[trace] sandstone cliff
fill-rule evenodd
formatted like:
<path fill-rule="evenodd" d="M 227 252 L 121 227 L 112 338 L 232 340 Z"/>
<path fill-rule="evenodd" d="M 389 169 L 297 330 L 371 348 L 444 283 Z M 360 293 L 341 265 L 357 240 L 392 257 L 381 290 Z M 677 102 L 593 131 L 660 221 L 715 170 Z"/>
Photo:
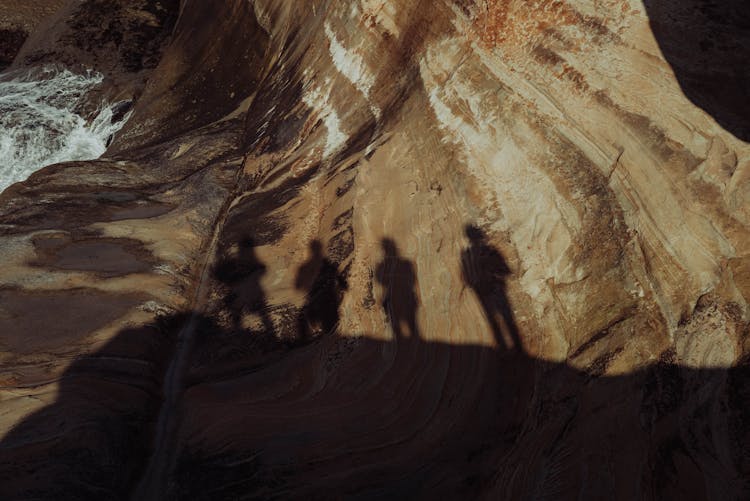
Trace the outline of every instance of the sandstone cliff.
<path fill-rule="evenodd" d="M 5 499 L 68 497 L 78 499 L 413 498 L 590 499 L 745 499 L 750 488 L 750 375 L 747 363 L 750 286 L 750 128 L 748 13 L 742 2 L 606 0 L 372 0 L 136 2 L 91 0 L 68 3 L 45 21 L 50 30 L 30 36 L 12 67 L 52 63 L 97 69 L 109 77 L 100 93 L 135 100 L 134 114 L 101 160 L 53 165 L 0 194 L 0 430 L 0 491 Z"/>

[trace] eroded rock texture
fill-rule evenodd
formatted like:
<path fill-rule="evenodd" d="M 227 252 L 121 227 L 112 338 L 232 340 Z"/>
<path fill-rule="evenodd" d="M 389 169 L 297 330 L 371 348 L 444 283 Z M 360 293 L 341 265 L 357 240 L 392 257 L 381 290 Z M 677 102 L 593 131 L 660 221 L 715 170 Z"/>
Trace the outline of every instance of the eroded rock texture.
<path fill-rule="evenodd" d="M 0 355 L 2 362 L 0 488 L 3 499 L 249 499 L 254 498 L 746 499 L 750 493 L 750 375 L 747 363 L 750 286 L 750 118 L 747 91 L 750 39 L 744 2 L 604 0 L 501 0 L 216 1 L 128 2 L 89 0 L 68 5 L 78 14 L 58 18 L 54 41 L 41 35 L 22 49 L 15 67 L 46 61 L 97 66 L 112 76 L 103 94 L 137 97 L 133 116 L 102 160 L 50 166 L 0 195 Z"/>
<path fill-rule="evenodd" d="M 46 19 L 54 13 L 64 4 L 66 0 L 36 0 L 32 2 L 24 0 L 4 0 L 0 5 L 0 70 L 4 69 L 12 63 L 30 33 L 36 29 Z"/>

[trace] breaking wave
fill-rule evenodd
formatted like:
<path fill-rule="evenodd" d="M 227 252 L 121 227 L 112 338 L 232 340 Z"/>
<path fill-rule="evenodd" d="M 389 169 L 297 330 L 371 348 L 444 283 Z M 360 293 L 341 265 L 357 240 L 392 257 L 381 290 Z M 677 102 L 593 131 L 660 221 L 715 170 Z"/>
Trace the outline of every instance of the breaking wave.
<path fill-rule="evenodd" d="M 23 180 L 44 166 L 65 161 L 95 159 L 102 155 L 114 134 L 124 125 L 130 114 L 122 113 L 127 103 L 103 103 L 87 118 L 81 115 L 87 94 L 101 84 L 103 76 L 97 73 L 76 74 L 64 69 L 44 68 L 18 73 L 0 74 L 0 192 L 14 183 Z"/>

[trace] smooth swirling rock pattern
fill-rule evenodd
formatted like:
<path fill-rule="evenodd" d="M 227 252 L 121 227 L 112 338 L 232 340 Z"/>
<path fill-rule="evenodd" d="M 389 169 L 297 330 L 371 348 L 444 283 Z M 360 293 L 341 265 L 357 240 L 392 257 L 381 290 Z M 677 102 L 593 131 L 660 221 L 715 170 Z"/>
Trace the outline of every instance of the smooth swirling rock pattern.
<path fill-rule="evenodd" d="M 705 71 L 691 67 L 675 42 L 686 25 L 721 26 L 746 41 L 743 17 L 707 7 L 682 16 L 678 1 L 602 0 L 360 0 L 173 2 L 91 0 L 68 3 L 48 22 L 49 35 L 32 35 L 14 62 L 15 68 L 53 61 L 91 66 L 108 75 L 101 95 L 135 102 L 131 117 L 101 160 L 52 165 L 0 194 L 0 471 L 0 497 L 7 499 L 339 499 L 445 498 L 558 499 L 745 499 L 750 491 L 750 371 L 747 364 L 750 285 L 750 152 L 747 104 L 740 99 L 747 69 L 726 67 L 750 58 L 750 44 L 733 44 L 734 54 Z M 705 96 L 718 88 L 738 102 Z M 723 34 L 699 48 L 729 43 Z"/>

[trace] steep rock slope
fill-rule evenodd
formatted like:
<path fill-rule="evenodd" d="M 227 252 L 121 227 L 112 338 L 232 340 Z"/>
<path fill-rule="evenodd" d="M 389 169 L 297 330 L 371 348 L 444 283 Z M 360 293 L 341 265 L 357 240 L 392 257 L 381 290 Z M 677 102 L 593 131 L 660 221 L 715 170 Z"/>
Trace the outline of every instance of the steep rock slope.
<path fill-rule="evenodd" d="M 60 0 L 56 2 L 30 2 L 22 8 L 12 8 L 15 17 L 22 15 L 24 20 L 32 20 L 38 24 L 15 54 L 10 70 L 21 70 L 28 67 L 47 66 L 62 66 L 78 72 L 92 71 L 106 75 L 107 83 L 103 98 L 123 100 L 137 97 L 142 90 L 146 78 L 157 65 L 165 45 L 170 36 L 179 13 L 179 0 L 90 0 L 80 1 Z"/>
<path fill-rule="evenodd" d="M 741 499 L 748 494 L 748 407 L 747 326 L 750 291 L 748 112 L 739 96 L 735 108 L 717 100 L 673 51 L 681 26 L 723 26 L 744 41 L 743 18 L 705 8 L 691 18 L 635 0 L 438 1 L 377 0 L 297 2 L 226 0 L 184 3 L 169 43 L 136 103 L 133 116 L 102 160 L 51 166 L 0 195 L 2 426 L 7 432 L 0 446 L 0 490 L 7 498 L 67 494 L 76 498 L 193 499 L 480 496 L 510 498 Z M 70 53 L 92 62 L 106 35 L 68 26 Z M 727 96 L 741 93 L 744 68 L 729 69 L 750 46 L 738 42 L 736 59 L 716 62 Z"/>
<path fill-rule="evenodd" d="M 0 4 L 0 70 L 4 69 L 12 63 L 30 33 L 37 29 L 41 23 L 55 13 L 65 4 L 67 0 L 39 0 L 32 2 L 21 0 L 6 0 Z"/>

